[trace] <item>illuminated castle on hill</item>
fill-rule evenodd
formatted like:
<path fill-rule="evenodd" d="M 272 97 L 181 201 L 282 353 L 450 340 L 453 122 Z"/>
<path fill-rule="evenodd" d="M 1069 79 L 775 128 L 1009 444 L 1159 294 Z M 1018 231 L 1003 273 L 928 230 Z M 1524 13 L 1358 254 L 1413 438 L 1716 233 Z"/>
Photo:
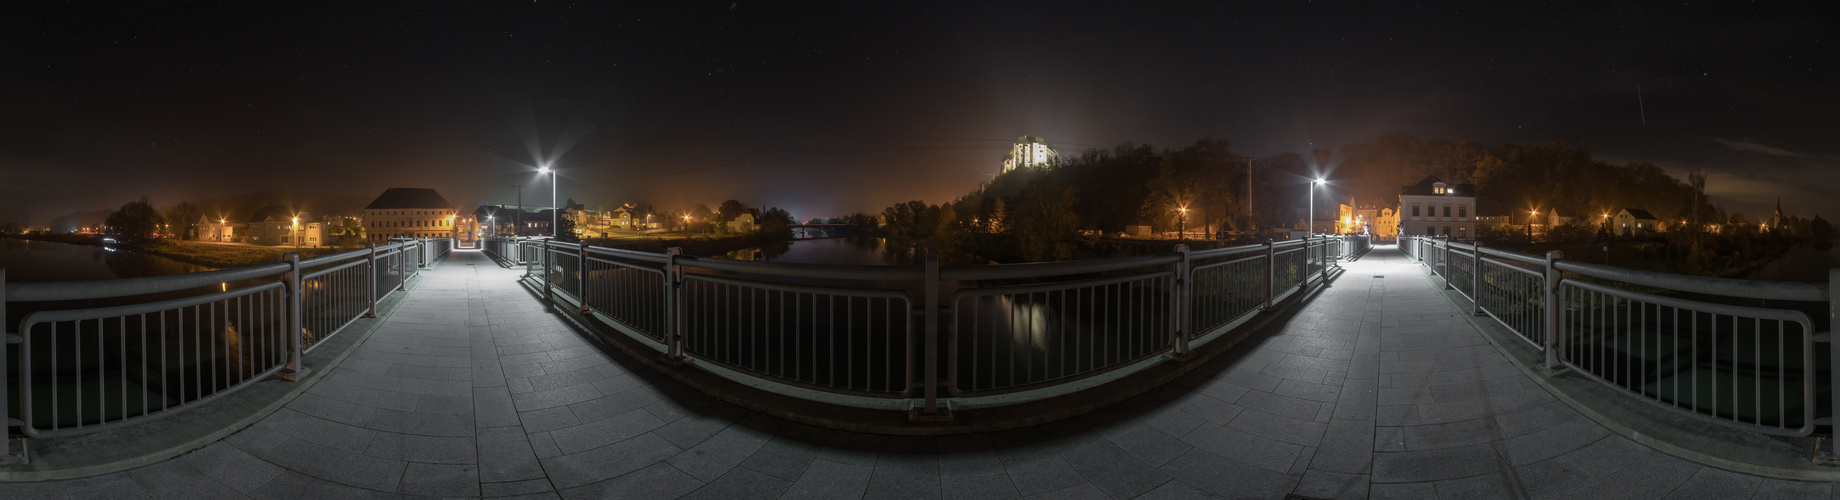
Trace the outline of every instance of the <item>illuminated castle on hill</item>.
<path fill-rule="evenodd" d="M 1051 148 L 1043 138 L 1038 137 L 1020 136 L 1012 146 L 1012 149 L 1003 162 L 1002 172 L 1006 173 L 1018 168 L 1045 165 L 1058 157 L 1058 153 Z"/>

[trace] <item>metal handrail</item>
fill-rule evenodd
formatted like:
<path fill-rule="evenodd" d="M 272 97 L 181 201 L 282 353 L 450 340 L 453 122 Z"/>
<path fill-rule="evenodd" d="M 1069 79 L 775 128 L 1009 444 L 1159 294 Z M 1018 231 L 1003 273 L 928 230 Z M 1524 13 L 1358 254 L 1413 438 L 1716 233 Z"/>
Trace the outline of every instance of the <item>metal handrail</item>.
<path fill-rule="evenodd" d="M 416 264 L 440 259 L 452 248 L 451 240 L 411 240 L 306 259 L 289 252 L 283 262 L 179 275 L 110 280 L 6 284 L 4 269 L 0 269 L 0 313 L 11 303 L 117 298 L 218 287 L 231 282 L 278 276 L 278 280 L 184 297 L 72 309 L 48 309 L 28 313 L 0 346 L 0 415 L 19 415 L 7 422 L 28 438 L 68 436 L 135 425 L 201 407 L 272 376 L 294 381 L 307 370 L 301 356 L 366 316 L 374 316 L 379 302 L 414 275 Z M 12 382 L 4 360 L 16 354 L 23 364 Z M 7 391 L 16 382 L 20 389 L 18 407 L 13 407 Z M 384 284 L 385 267 L 398 271 Z M 46 367 L 33 367 L 34 360 L 49 360 Z M 139 367 L 140 374 L 129 376 L 126 367 Z"/>
<path fill-rule="evenodd" d="M 1163 304 L 1145 319 L 1139 338 L 1153 340 L 1157 347 L 1130 355 L 1133 370 L 1159 363 L 1139 354 L 1185 355 L 1198 333 L 1213 335 L 1239 324 L 1247 314 L 1270 309 L 1273 302 L 1327 277 L 1329 269 L 1357 243 L 1349 237 L 1318 237 L 1194 252 L 1180 246 L 1177 253 L 1064 262 L 938 267 L 932 255 L 925 266 L 862 266 L 765 262 L 684 256 L 678 248 L 662 254 L 533 239 L 487 239 L 486 248 L 507 253 L 502 259 L 526 265 L 526 280 L 548 300 L 579 305 L 584 314 L 694 367 L 699 356 L 712 356 L 709 371 L 747 384 L 803 398 L 811 391 L 830 393 L 825 402 L 884 408 L 891 396 L 884 387 L 870 393 L 837 383 L 858 376 L 831 372 L 849 367 L 825 367 L 826 379 L 812 379 L 812 373 L 765 370 L 736 358 L 732 348 L 756 349 L 766 340 L 751 337 L 745 323 L 771 317 L 798 332 L 854 320 L 842 315 L 863 314 L 845 297 L 899 293 L 909 297 L 901 308 L 913 311 L 908 348 L 913 350 L 912 387 L 895 398 L 909 398 L 922 415 L 942 411 L 934 390 L 944 387 L 958 397 L 981 397 L 993 391 L 968 391 L 953 384 L 960 358 L 955 341 L 941 346 L 940 315 L 963 315 L 960 298 L 988 295 L 1064 294 L 1095 286 L 1131 286 Z M 1056 384 L 1040 379 L 1020 387 L 1001 387 L 1000 405 L 1047 396 Z M 799 294 L 810 298 L 804 310 L 775 313 L 760 294 Z M 1296 276 L 1274 281 L 1270 264 L 1223 273 L 1222 268 L 1277 258 L 1296 264 Z M 1123 365 L 1079 365 L 1077 372 L 1057 373 L 1054 380 L 1065 381 L 1113 375 Z M 978 288 L 977 283 L 1019 279 L 1048 280 L 1044 282 Z M 945 280 L 961 283 L 948 299 L 937 294 Z M 713 312 L 707 308 L 710 300 L 745 309 Z M 775 278 L 828 280 L 822 285 L 784 282 Z M 1195 303 L 1198 297 L 1231 302 L 1229 307 Z M 650 279 L 614 271 L 622 269 L 643 271 Z M 769 314 L 745 322 L 736 314 Z M 659 307 L 655 314 L 634 307 Z M 817 297 L 828 297 L 823 308 L 816 304 Z M 846 302 L 842 308 L 829 306 L 831 301 Z M 1194 325 L 1202 313 L 1206 324 Z"/>
<path fill-rule="evenodd" d="M 238 268 L 173 275 L 101 280 L 13 283 L 6 283 L 8 301 L 19 302 L 64 301 L 122 297 L 153 294 L 208 287 L 216 287 L 223 283 L 273 276 L 287 272 L 291 267 L 286 263 L 271 263 Z"/>
<path fill-rule="evenodd" d="M 1564 259 L 1558 251 L 1541 257 L 1408 235 L 1400 239 L 1400 247 L 1440 277 L 1451 253 L 1472 263 L 1473 295 L 1467 294 L 1476 310 L 1523 337 L 1544 354 L 1547 374 L 1576 373 L 1630 397 L 1706 422 L 1763 434 L 1806 436 L 1840 416 L 1840 369 L 1830 370 L 1831 381 L 1816 379 L 1817 355 L 1823 353 L 1832 361 L 1840 361 L 1840 343 L 1816 329 L 1814 321 L 1802 310 L 1727 304 L 1660 295 L 1624 288 L 1642 287 L 1703 296 L 1826 304 L 1830 323 L 1840 321 L 1840 268 L 1832 269 L 1826 285 L 1691 276 L 1629 269 Z M 1816 382 L 1831 382 L 1833 407 L 1818 407 Z M 1741 387 L 1735 375 L 1720 379 L 1720 373 L 1753 373 Z M 1765 393 L 1775 398 L 1775 408 L 1765 408 Z M 1501 303 L 1511 306 L 1511 312 L 1494 310 Z M 1701 391 L 1706 391 L 1711 403 L 1702 403 Z M 1671 387 L 1649 387 L 1667 381 Z M 1483 286 L 1486 272 L 1491 286 Z M 1776 362 L 1774 373 L 1766 369 Z"/>
<path fill-rule="evenodd" d="M 1808 283 L 1767 281 L 1694 276 L 1620 268 L 1611 266 L 1566 260 L 1554 264 L 1561 271 L 1636 285 L 1685 292 L 1753 299 L 1816 302 L 1829 300 L 1829 294 L 1825 288 Z"/>

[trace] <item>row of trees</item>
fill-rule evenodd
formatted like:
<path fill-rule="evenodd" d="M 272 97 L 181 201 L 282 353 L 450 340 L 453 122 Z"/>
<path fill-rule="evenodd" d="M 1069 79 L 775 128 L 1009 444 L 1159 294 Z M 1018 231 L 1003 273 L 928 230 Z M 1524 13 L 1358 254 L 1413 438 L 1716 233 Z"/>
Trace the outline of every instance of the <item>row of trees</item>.
<path fill-rule="evenodd" d="M 1449 183 L 1475 183 L 1480 215 L 1518 214 L 1531 209 L 1577 217 L 1639 207 L 1670 220 L 1726 220 L 1723 209 L 1707 201 L 1703 174 L 1682 182 L 1650 163 L 1613 164 L 1594 159 L 1589 151 L 1559 141 L 1538 146 L 1506 145 L 1492 148 L 1468 141 L 1441 141 L 1402 135 L 1387 135 L 1306 157 L 1293 153 L 1257 158 L 1235 155 L 1226 140 L 1204 139 L 1181 149 L 1159 150 L 1148 145 L 1125 143 L 1110 149 L 1092 149 L 1043 167 L 1017 169 L 1003 174 L 952 202 L 933 206 L 917 200 L 898 204 L 881 211 L 882 232 L 895 237 L 929 241 L 940 247 L 960 234 L 997 233 L 1013 236 L 1017 252 L 1030 261 L 1068 258 L 1080 232 L 1114 234 L 1140 224 L 1159 232 L 1186 228 L 1246 233 L 1296 227 L 1306 218 L 1312 178 L 1327 178 L 1329 186 L 1316 194 L 1318 215 L 1332 217 L 1337 204 L 1397 206 L 1400 189 L 1433 174 Z"/>

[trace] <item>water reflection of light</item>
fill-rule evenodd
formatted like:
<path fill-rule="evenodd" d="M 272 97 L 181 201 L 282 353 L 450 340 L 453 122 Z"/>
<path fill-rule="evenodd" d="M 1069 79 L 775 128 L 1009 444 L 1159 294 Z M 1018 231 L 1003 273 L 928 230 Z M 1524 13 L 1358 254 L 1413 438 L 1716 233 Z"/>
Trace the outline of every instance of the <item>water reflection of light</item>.
<path fill-rule="evenodd" d="M 1015 345 L 1019 347 L 1027 346 L 1037 350 L 1047 351 L 1053 319 L 1050 308 L 1041 304 L 1015 301 L 1011 296 L 1001 296 L 998 301 L 1005 311 L 1009 311 L 1009 332 Z"/>

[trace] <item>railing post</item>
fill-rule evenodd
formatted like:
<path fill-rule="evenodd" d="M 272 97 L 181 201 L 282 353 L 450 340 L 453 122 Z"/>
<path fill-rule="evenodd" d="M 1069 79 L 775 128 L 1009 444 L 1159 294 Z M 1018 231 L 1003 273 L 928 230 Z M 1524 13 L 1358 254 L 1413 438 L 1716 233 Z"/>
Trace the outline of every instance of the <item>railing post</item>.
<path fill-rule="evenodd" d="M 1265 298 L 1263 310 L 1268 311 L 1273 310 L 1275 271 L 1276 266 L 1274 249 L 1275 245 L 1274 240 L 1268 238 L 1266 245 L 1266 253 L 1267 273 L 1265 273 Z"/>
<path fill-rule="evenodd" d="M 1562 302 L 1561 292 L 1562 288 L 1562 274 L 1555 266 L 1556 261 L 1563 258 L 1563 251 L 1553 250 L 1546 254 L 1545 270 L 1543 283 L 1545 298 L 1544 324 L 1542 330 L 1546 338 L 1543 343 L 1545 351 L 1545 368 L 1548 375 L 1560 372 L 1559 354 L 1564 345 L 1559 322 L 1561 316 Z"/>
<path fill-rule="evenodd" d="M 10 382 L 7 375 L 9 369 L 8 360 L 12 345 L 24 340 L 16 335 L 10 333 L 11 323 L 6 320 L 6 268 L 0 268 L 0 435 L 0 444 L 5 445 L 0 450 L 0 465 L 18 465 L 28 463 L 28 458 L 23 437 L 16 437 L 11 428 L 24 423 L 11 418 L 10 390 Z"/>
<path fill-rule="evenodd" d="M 411 276 L 409 270 L 414 267 L 406 265 L 410 254 L 409 251 L 411 247 L 408 241 L 399 242 L 399 250 L 396 254 L 396 266 L 398 270 L 399 276 L 397 291 L 406 291 L 406 283 Z"/>
<path fill-rule="evenodd" d="M 1483 278 L 1481 266 L 1481 259 L 1483 256 L 1483 244 L 1479 240 L 1474 243 L 1473 247 L 1471 276 L 1472 278 L 1472 291 L 1471 295 L 1472 301 L 1472 316 L 1483 316 L 1484 313 L 1480 305 L 1482 297 L 1481 293 L 1482 289 Z"/>
<path fill-rule="evenodd" d="M 1175 247 L 1181 258 L 1177 264 L 1175 288 L 1175 296 L 1173 311 L 1174 316 L 1172 323 L 1175 327 L 1172 341 L 1173 357 L 1180 360 L 1190 355 L 1189 342 L 1193 333 L 1191 329 L 1192 291 L 1192 266 L 1189 246 L 1180 244 Z"/>
<path fill-rule="evenodd" d="M 1834 338 L 1840 335 L 1840 268 L 1829 268 L 1829 321 L 1828 326 L 1830 362 L 1840 362 L 1840 338 Z M 1830 418 L 1836 424 L 1840 424 L 1840 368 L 1830 369 L 1830 388 L 1834 391 Z M 1834 452 L 1833 447 L 1834 438 L 1830 437 L 1828 451 L 1829 459 L 1840 460 Z M 1840 364 L 1830 364 L 1839 368 Z"/>
<path fill-rule="evenodd" d="M 682 266 L 677 260 L 682 252 L 681 247 L 669 247 L 666 253 L 666 301 L 669 320 L 668 331 L 665 336 L 669 359 L 680 361 L 685 359 L 682 347 L 685 294 L 683 279 L 684 273 Z"/>
<path fill-rule="evenodd" d="M 1443 270 L 1442 275 L 1444 279 L 1444 289 L 1454 289 L 1454 283 L 1452 282 L 1451 265 L 1451 243 L 1447 240 L 1443 248 L 1441 262 Z"/>
<path fill-rule="evenodd" d="M 297 381 L 309 371 L 301 363 L 302 348 L 303 296 L 302 277 L 298 253 L 290 252 L 283 255 L 290 268 L 284 276 L 286 295 L 284 299 L 285 321 L 287 329 L 285 351 L 287 356 L 285 366 L 276 373 L 280 378 L 290 381 Z"/>
<path fill-rule="evenodd" d="M 367 300 L 369 304 L 367 311 L 363 317 L 370 318 L 375 318 L 378 302 L 378 297 L 376 287 L 376 282 L 378 274 L 377 265 L 377 250 L 374 243 L 368 243 L 369 253 L 367 257 L 367 271 L 368 277 L 366 288 L 368 293 Z"/>
<path fill-rule="evenodd" d="M 580 302 L 581 312 L 584 316 L 591 314 L 592 310 L 589 305 L 589 300 L 587 290 L 589 254 L 588 250 L 589 246 L 585 241 L 578 243 L 579 254 L 578 269 L 578 276 L 577 281 L 578 285 L 577 296 Z"/>
<path fill-rule="evenodd" d="M 539 277 L 543 283 L 544 289 L 544 298 L 547 303 L 553 306 L 553 294 L 551 288 L 551 281 L 550 277 L 551 269 L 551 253 L 548 247 L 549 240 L 542 240 L 540 243 L 540 260 L 542 273 Z"/>
<path fill-rule="evenodd" d="M 923 332 L 924 330 L 924 395 L 925 401 L 921 412 L 926 415 L 935 415 L 939 413 L 937 397 L 939 381 L 937 370 L 937 351 L 939 270 L 938 255 L 930 252 L 925 255 L 923 299 L 924 307 Z"/>

